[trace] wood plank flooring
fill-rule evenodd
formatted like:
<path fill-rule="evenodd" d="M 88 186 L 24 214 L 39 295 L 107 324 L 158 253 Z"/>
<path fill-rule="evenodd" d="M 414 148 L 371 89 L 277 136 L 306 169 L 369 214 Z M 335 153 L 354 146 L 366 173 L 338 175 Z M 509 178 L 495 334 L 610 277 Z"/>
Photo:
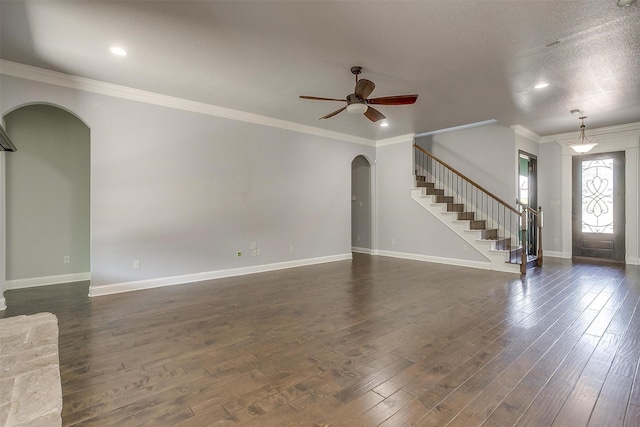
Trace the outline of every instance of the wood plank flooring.
<path fill-rule="evenodd" d="M 59 316 L 60 367 L 63 385 L 63 423 L 67 426 L 432 426 L 640 426 L 640 378 L 637 371 L 640 353 L 639 267 L 614 264 L 587 264 L 547 258 L 543 269 L 530 270 L 526 278 L 500 273 L 382 257 L 354 254 L 354 260 L 89 299 L 87 282 L 5 292 L 8 308 L 0 317 L 49 311 Z"/>

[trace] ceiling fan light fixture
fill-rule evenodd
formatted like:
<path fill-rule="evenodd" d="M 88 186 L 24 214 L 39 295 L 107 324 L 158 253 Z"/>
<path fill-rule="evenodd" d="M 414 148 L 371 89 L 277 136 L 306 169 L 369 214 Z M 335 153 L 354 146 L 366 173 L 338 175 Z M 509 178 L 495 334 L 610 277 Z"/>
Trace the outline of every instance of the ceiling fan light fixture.
<path fill-rule="evenodd" d="M 347 105 L 347 112 L 353 114 L 361 114 L 365 113 L 368 109 L 369 108 L 366 104 L 362 103 L 354 103 Z"/>
<path fill-rule="evenodd" d="M 586 127 L 584 124 L 584 120 L 587 116 L 583 116 L 579 118 L 582 122 L 580 128 L 580 132 L 579 136 L 577 140 L 566 144 L 571 148 L 577 153 L 583 154 L 588 152 L 595 147 L 598 143 L 590 140 L 586 137 L 585 132 Z"/>
<path fill-rule="evenodd" d="M 116 46 L 113 46 L 109 48 L 109 51 L 113 54 L 119 56 L 127 56 L 128 54 L 128 52 L 124 49 L 120 47 Z"/>

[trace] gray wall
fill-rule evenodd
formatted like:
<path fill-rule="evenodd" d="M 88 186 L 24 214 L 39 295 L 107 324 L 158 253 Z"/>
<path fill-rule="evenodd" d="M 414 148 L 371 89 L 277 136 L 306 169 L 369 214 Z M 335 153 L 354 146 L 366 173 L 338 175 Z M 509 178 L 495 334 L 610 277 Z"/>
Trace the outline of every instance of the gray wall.
<path fill-rule="evenodd" d="M 351 207 L 352 227 L 352 247 L 361 248 L 371 249 L 371 166 L 366 158 L 359 156 L 352 161 L 351 189 L 352 199 Z"/>
<path fill-rule="evenodd" d="M 410 189 L 415 186 L 413 171 L 413 142 L 406 142 L 377 148 L 376 183 L 377 192 L 376 197 L 378 233 L 377 238 L 377 249 L 387 251 L 436 257 L 485 262 L 485 258 L 471 247 L 467 253 L 463 249 L 466 242 L 452 231 L 438 219 L 411 198 Z"/>
<path fill-rule="evenodd" d="M 416 144 L 451 166 L 513 206 L 517 195 L 517 150 L 515 144 L 515 133 L 510 127 L 497 123 L 438 133 L 416 138 Z"/>
<path fill-rule="evenodd" d="M 89 272 L 89 205 L 89 157 L 89 129 L 75 116 L 58 108 L 46 105 L 29 105 L 5 115 L 6 131 L 19 150 L 6 155 L 6 231 L 7 235 L 6 280 L 12 280 Z M 69 263 L 62 262 L 65 256 L 69 257 Z"/>
<path fill-rule="evenodd" d="M 543 239 L 543 250 L 554 252 L 558 252 L 552 255 L 560 256 L 562 249 L 562 213 L 561 209 L 562 205 L 562 167 L 561 162 L 562 154 L 560 145 L 552 141 L 552 143 L 539 144 L 538 167 L 538 199 L 539 205 L 543 207 L 544 216 Z"/>
<path fill-rule="evenodd" d="M 3 75 L 0 79 L 3 89 L 1 109 L 3 113 L 23 104 L 45 100 L 74 112 L 86 122 L 91 130 L 91 216 L 92 286 L 158 278 L 351 253 L 351 205 L 350 196 L 351 162 L 359 153 L 375 159 L 375 148 L 338 140 L 164 107 L 20 79 Z M 252 258 L 249 248 L 249 242 L 256 242 L 262 254 Z M 133 260 L 141 260 L 141 269 L 133 269 Z M 243 252 L 241 259 L 236 256 L 237 250 Z"/>

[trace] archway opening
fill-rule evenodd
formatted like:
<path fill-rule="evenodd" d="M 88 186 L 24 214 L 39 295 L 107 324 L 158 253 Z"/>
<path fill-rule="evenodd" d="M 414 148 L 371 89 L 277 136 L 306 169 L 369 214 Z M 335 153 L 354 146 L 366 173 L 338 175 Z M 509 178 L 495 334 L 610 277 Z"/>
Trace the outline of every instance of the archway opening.
<path fill-rule="evenodd" d="M 5 286 L 7 290 L 36 286 L 83 281 L 90 279 L 90 130 L 79 118 L 64 109 L 48 104 L 32 104 L 15 109 L 4 116 L 6 131 L 17 148 L 17 152 L 5 154 L 4 184 L 5 188 Z"/>
<path fill-rule="evenodd" d="M 372 246 L 372 214 L 371 165 L 367 159 L 363 156 L 359 155 L 352 160 L 351 198 L 351 217 L 352 251 L 371 254 Z"/>

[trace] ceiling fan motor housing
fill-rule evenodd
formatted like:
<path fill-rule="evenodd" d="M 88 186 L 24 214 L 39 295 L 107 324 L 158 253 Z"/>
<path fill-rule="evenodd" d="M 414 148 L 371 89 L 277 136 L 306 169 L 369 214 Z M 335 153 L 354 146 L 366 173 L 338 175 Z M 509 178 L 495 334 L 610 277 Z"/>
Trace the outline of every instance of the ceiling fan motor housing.
<path fill-rule="evenodd" d="M 359 103 L 366 104 L 366 101 L 355 94 L 350 94 L 346 96 L 347 104 L 350 105 L 355 103 Z"/>

